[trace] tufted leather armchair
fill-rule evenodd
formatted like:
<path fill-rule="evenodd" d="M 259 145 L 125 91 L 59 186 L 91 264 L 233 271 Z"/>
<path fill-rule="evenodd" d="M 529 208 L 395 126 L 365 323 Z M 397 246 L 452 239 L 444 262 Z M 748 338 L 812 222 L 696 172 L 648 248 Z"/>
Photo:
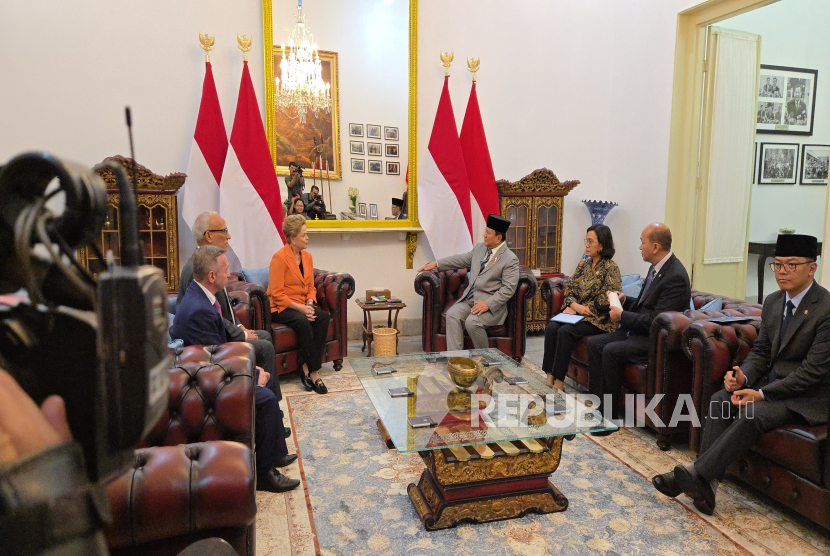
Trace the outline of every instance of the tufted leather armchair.
<path fill-rule="evenodd" d="M 729 467 L 728 472 L 822 526 L 830 530 L 830 447 L 827 424 L 814 426 L 804 425 L 785 426 L 763 435 L 749 454 Z M 695 404 L 700 410 L 701 424 L 712 395 L 722 388 L 724 375 L 735 365 L 740 365 L 749 353 L 757 336 L 760 322 L 719 324 L 708 322 L 694 322 L 683 333 L 683 347 L 693 364 L 696 397 Z M 701 429 L 692 431 L 692 448 L 697 452 L 700 447 Z"/>
<path fill-rule="evenodd" d="M 294 331 L 286 326 L 271 322 L 270 302 L 264 289 L 259 285 L 245 282 L 241 274 L 234 273 L 228 286 L 229 292 L 236 303 L 234 311 L 238 319 L 248 328 L 256 330 L 270 330 L 275 348 L 277 373 L 281 375 L 298 369 L 301 365 L 299 348 Z M 343 359 L 347 356 L 348 340 L 347 301 L 354 294 L 355 286 L 354 279 L 348 274 L 330 272 L 314 268 L 314 281 L 317 292 L 317 306 L 331 315 L 323 362 L 333 361 L 335 370 L 340 371 Z"/>
<path fill-rule="evenodd" d="M 114 556 L 138 555 L 173 556 L 198 539 L 218 536 L 229 542 L 240 556 L 254 556 L 255 488 L 255 468 L 253 458 L 253 438 L 254 416 L 253 391 L 254 353 L 251 345 L 244 343 L 230 343 L 219 346 L 178 348 L 170 374 L 169 400 L 166 412 L 136 450 L 132 469 L 109 483 L 107 489 L 114 521 L 105 531 L 108 546 Z"/>
<path fill-rule="evenodd" d="M 657 443 L 661 450 L 669 450 L 674 433 L 689 431 L 689 423 L 683 420 L 674 427 L 668 426 L 680 395 L 693 393 L 692 365 L 682 348 L 682 333 L 691 322 L 721 316 L 760 316 L 761 306 L 756 303 L 750 303 L 737 299 L 723 298 L 724 305 L 721 311 L 705 310 L 688 310 L 684 312 L 668 312 L 658 315 L 653 322 L 650 331 L 649 364 L 630 364 L 625 367 L 622 382 L 623 393 L 644 394 L 647 405 L 657 394 L 664 394 L 653 410 L 662 423 L 655 423 L 647 414 L 643 415 L 646 425 L 657 433 Z M 587 341 L 587 336 L 575 345 L 567 375 L 587 390 L 589 383 Z M 567 278 L 548 278 L 541 286 L 542 297 L 546 300 L 548 321 L 561 311 L 564 298 L 564 288 Z M 719 296 L 692 289 L 692 298 L 696 307 L 700 308 Z"/>
<path fill-rule="evenodd" d="M 447 351 L 446 328 L 446 312 L 462 295 L 468 284 L 468 277 L 466 269 L 457 270 L 431 271 L 418 274 L 415 279 L 415 291 L 423 297 L 423 320 L 422 342 L 424 352 Z M 526 343 L 527 301 L 535 295 L 537 286 L 535 278 L 526 266 L 520 265 L 519 283 L 516 292 L 507 305 L 508 309 L 506 319 L 502 325 L 488 327 L 489 347 L 497 349 L 519 361 L 525 353 Z M 465 348 L 473 348 L 472 343 L 465 331 Z"/>

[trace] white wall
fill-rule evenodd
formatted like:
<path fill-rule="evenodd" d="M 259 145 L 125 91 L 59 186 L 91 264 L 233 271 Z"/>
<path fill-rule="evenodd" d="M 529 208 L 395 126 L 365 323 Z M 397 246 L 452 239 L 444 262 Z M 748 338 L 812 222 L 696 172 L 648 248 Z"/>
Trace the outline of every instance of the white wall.
<path fill-rule="evenodd" d="M 824 0 L 782 0 L 777 3 L 722 21 L 718 26 L 761 35 L 761 64 L 805 68 L 818 70 L 813 136 L 809 136 L 757 133 L 756 142 L 814 144 L 830 144 L 830 90 L 827 86 L 827 80 L 830 76 L 830 52 L 827 31 L 830 20 L 830 4 Z M 792 227 L 799 233 L 823 238 L 827 187 L 806 185 L 757 185 L 758 178 L 752 188 L 749 241 L 775 241 L 779 228 Z M 748 261 L 746 297 L 752 299 L 757 295 L 757 255 L 751 255 Z M 764 290 L 765 296 L 778 289 L 772 271 L 766 270 Z M 802 155 L 799 150 L 799 183 L 801 169 L 800 164 Z M 756 165 L 760 162 L 756 152 Z"/>
<path fill-rule="evenodd" d="M 400 1 L 366 0 L 307 0 L 303 5 L 309 27 L 320 50 L 338 52 L 339 75 L 340 143 L 343 180 L 332 182 L 332 212 L 348 211 L 348 188 L 357 187 L 360 192 L 358 202 L 378 204 L 379 219 L 391 216 L 391 197 L 401 197 L 406 188 L 405 177 L 408 147 L 408 36 L 409 20 L 408 3 Z M 296 14 L 297 0 L 273 0 L 273 43 L 280 45 L 286 42 Z M 366 124 L 399 127 L 399 142 L 365 138 Z M 363 141 L 367 154 L 369 141 L 383 144 L 383 156 L 350 155 L 350 140 Z M 383 161 L 383 174 L 368 174 L 369 159 Z M 349 123 L 364 124 L 364 137 L 349 137 Z M 351 172 L 351 158 L 366 160 L 366 173 Z M 386 161 L 400 163 L 400 175 L 386 175 Z M 385 157 L 386 143 L 399 145 L 399 157 Z M 310 188 L 311 180 L 306 178 L 306 189 Z M 325 191 L 325 199 L 328 204 L 329 195 Z"/>

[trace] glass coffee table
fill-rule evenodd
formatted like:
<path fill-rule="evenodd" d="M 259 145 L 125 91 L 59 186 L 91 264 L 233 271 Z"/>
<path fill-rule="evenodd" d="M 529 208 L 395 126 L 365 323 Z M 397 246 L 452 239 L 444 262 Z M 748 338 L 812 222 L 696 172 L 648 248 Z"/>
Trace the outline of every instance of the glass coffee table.
<path fill-rule="evenodd" d="M 566 510 L 569 500 L 550 482 L 550 476 L 559 466 L 563 439 L 572 440 L 576 434 L 617 429 L 614 425 L 572 396 L 549 387 L 542 377 L 496 349 L 487 349 L 354 359 L 350 361 L 378 415 L 377 425 L 388 446 L 402 452 L 418 452 L 426 466 L 419 482 L 408 486 L 409 497 L 426 529 L 433 530 L 451 527 L 464 522 L 476 523 L 516 518 L 531 512 L 548 513 Z"/>

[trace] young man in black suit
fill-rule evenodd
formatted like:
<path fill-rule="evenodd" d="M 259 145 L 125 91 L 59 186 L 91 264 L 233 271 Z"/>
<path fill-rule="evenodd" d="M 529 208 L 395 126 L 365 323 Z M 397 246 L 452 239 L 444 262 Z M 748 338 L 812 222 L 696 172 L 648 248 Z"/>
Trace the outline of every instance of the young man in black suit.
<path fill-rule="evenodd" d="M 589 362 L 589 391 L 602 401 L 605 393 L 611 394 L 612 404 L 609 414 L 621 411 L 621 391 L 620 382 L 625 364 L 648 362 L 648 342 L 651 323 L 658 314 L 667 311 L 683 311 L 689 307 L 691 292 L 689 277 L 683 265 L 671 251 L 672 236 L 670 230 L 663 223 L 652 223 L 643 230 L 640 237 L 640 249 L 643 260 L 652 263 L 639 296 L 635 299 L 627 299 L 621 292 L 617 292 L 624 309 L 610 307 L 610 319 L 621 324 L 618 331 L 594 336 L 588 340 L 587 347 Z M 614 431 L 594 434 L 604 435 Z"/>
<path fill-rule="evenodd" d="M 759 334 L 743 364 L 725 376 L 723 389 L 712 397 L 707 414 L 699 456 L 692 466 L 676 466 L 672 472 L 656 476 L 651 480 L 656 489 L 667 496 L 673 497 L 683 492 L 690 496 L 699 510 L 709 515 L 713 513 L 718 482 L 722 480 L 728 466 L 748 452 L 764 433 L 788 424 L 806 424 L 813 426 L 826 423 L 830 409 L 830 293 L 813 280 L 817 265 L 817 239 L 811 235 L 778 235 L 773 268 L 780 290 L 769 295 L 764 302 Z M 752 411 L 743 410 L 752 403 Z"/>
<path fill-rule="evenodd" d="M 223 249 L 216 246 L 207 245 L 198 248 L 192 257 L 193 277 L 177 310 L 170 333 L 173 338 L 180 339 L 187 345 L 219 345 L 227 342 L 227 335 L 220 304 L 216 295 L 224 289 L 230 276 L 228 261 Z M 257 489 L 273 492 L 284 492 L 297 487 L 300 481 L 286 478 L 275 467 L 285 467 L 297 459 L 296 455 L 288 454 L 279 403 L 271 386 L 274 377 L 258 366 L 255 373 L 255 396 L 256 418 L 255 426 Z"/>

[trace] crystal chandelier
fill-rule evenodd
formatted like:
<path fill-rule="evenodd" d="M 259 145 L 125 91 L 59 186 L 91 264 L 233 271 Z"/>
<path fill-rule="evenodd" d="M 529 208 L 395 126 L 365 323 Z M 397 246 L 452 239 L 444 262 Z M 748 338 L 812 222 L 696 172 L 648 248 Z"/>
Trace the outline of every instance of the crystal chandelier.
<path fill-rule="evenodd" d="M 330 114 L 332 105 L 330 85 L 322 80 L 322 66 L 312 34 L 306 24 L 306 17 L 302 8 L 302 0 L 298 0 L 297 14 L 294 20 L 294 25 L 289 35 L 287 46 L 283 44 L 283 53 L 280 65 L 281 78 L 275 78 L 275 107 L 291 118 L 299 118 L 301 123 L 305 123 L 309 110 L 317 118 L 321 109 Z"/>

